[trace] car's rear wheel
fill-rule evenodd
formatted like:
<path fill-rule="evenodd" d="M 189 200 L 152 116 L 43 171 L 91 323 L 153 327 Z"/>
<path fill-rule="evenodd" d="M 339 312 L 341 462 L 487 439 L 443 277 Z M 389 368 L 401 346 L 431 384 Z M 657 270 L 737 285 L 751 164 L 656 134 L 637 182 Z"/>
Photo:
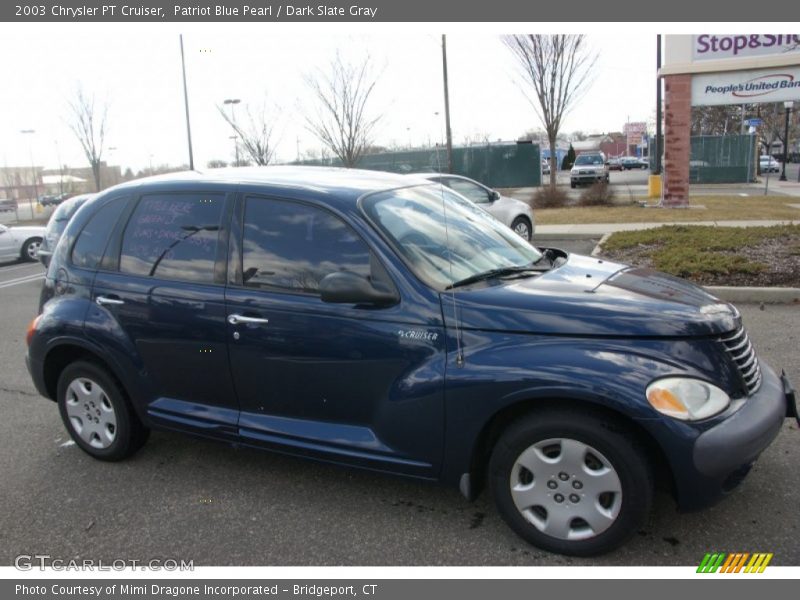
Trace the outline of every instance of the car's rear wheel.
<path fill-rule="evenodd" d="M 32 262 L 37 260 L 38 256 L 38 251 L 42 241 L 42 238 L 37 237 L 33 237 L 26 240 L 22 246 L 20 257 L 24 261 Z"/>
<path fill-rule="evenodd" d="M 515 218 L 511 225 L 512 230 L 525 240 L 530 242 L 532 238 L 532 226 L 530 221 L 526 217 L 520 216 Z"/>
<path fill-rule="evenodd" d="M 141 448 L 149 436 L 149 431 L 137 417 L 116 381 L 105 369 L 91 362 L 79 361 L 66 367 L 59 377 L 57 390 L 59 410 L 63 421 L 71 437 L 80 448 L 95 458 L 107 461 L 117 461 L 129 457 Z"/>
<path fill-rule="evenodd" d="M 489 468 L 490 487 L 499 512 L 513 530 L 530 543 L 545 550 L 569 555 L 586 556 L 607 552 L 619 546 L 641 526 L 649 512 L 653 493 L 652 475 L 645 452 L 631 435 L 619 424 L 604 417 L 573 411 L 553 411 L 533 413 L 509 426 L 498 441 L 491 456 Z"/>

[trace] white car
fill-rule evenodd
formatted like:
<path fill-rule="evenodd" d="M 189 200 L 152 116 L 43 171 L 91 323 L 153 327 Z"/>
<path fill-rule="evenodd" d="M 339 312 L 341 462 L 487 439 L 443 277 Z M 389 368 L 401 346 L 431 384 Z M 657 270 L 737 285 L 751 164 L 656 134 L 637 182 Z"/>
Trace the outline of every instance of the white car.
<path fill-rule="evenodd" d="M 570 184 L 573 189 L 582 184 L 609 183 L 609 167 L 606 163 L 604 153 L 591 152 L 578 155 L 570 172 Z"/>
<path fill-rule="evenodd" d="M 760 156 L 759 160 L 760 164 L 760 169 L 762 173 L 773 172 L 771 173 L 776 173 L 780 172 L 781 168 L 781 163 L 777 161 L 771 156 Z"/>
<path fill-rule="evenodd" d="M 497 191 L 469 178 L 458 175 L 442 173 L 423 173 L 414 175 L 434 182 L 443 184 L 474 203 L 513 230 L 527 241 L 532 241 L 535 225 L 533 210 L 528 204 L 519 200 L 503 196 Z"/>
<path fill-rule="evenodd" d="M 45 227 L 41 226 L 33 226 L 11 227 L 0 225 L 0 261 L 8 261 L 20 259 L 26 261 L 33 261 L 37 260 L 37 253 L 45 234 Z"/>

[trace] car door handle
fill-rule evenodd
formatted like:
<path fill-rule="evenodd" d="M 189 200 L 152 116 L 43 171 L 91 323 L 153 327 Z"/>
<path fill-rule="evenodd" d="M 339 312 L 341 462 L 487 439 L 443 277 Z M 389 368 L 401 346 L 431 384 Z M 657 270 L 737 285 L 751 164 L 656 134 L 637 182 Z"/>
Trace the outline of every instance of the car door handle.
<path fill-rule="evenodd" d="M 96 304 L 101 306 L 108 305 L 123 305 L 125 301 L 118 298 L 102 296 L 97 296 L 95 300 Z"/>
<path fill-rule="evenodd" d="M 236 325 L 241 323 L 256 324 L 266 324 L 269 322 L 268 319 L 264 318 L 251 317 L 238 314 L 232 314 L 228 316 L 228 322 L 232 325 Z"/>

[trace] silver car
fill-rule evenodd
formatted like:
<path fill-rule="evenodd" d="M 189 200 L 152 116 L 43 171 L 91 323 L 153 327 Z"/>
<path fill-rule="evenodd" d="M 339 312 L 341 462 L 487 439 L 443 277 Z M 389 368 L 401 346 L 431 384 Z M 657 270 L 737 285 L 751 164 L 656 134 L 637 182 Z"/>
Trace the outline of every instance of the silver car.
<path fill-rule="evenodd" d="M 38 226 L 9 227 L 4 225 L 0 225 L 0 262 L 16 260 L 33 261 L 37 260 L 37 253 L 45 233 L 45 227 Z"/>
<path fill-rule="evenodd" d="M 498 192 L 474 180 L 460 175 L 436 173 L 424 173 L 416 175 L 432 181 L 443 184 L 471 201 L 513 230 L 527 241 L 532 241 L 535 228 L 535 220 L 532 208 L 524 202 L 509 197 L 503 196 Z"/>

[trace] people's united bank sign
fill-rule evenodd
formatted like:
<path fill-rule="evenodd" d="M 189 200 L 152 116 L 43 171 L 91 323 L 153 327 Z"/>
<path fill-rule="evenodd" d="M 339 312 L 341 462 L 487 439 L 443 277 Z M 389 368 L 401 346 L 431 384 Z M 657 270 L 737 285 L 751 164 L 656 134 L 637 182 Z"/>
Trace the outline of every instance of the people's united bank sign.
<path fill-rule="evenodd" d="M 697 74 L 692 77 L 692 105 L 710 105 L 743 104 L 767 102 L 777 102 L 800 99 L 800 65 L 793 67 L 783 67 L 765 70 L 723 72 L 703 74 Z"/>
<path fill-rule="evenodd" d="M 691 75 L 691 105 L 707 105 L 769 103 L 800 100 L 800 34 L 780 33 L 742 34 L 720 34 L 702 33 L 695 35 L 668 35 L 665 39 L 665 63 L 660 72 L 662 76 L 684 74 Z"/>

